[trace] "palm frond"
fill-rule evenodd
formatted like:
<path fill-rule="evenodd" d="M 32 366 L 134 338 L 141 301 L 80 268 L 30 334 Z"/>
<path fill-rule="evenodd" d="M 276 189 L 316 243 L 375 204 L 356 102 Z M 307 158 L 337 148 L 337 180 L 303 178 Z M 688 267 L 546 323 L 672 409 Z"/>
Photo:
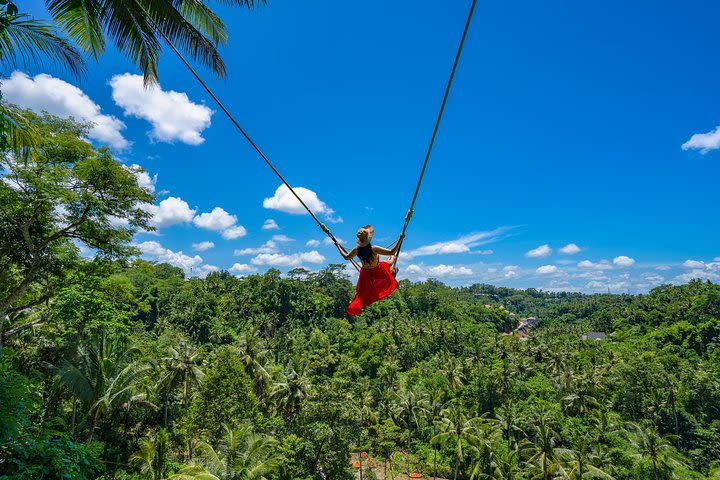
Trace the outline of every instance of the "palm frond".
<path fill-rule="evenodd" d="M 47 0 L 46 5 L 54 20 L 73 41 L 84 51 L 92 55 L 96 60 L 105 50 L 105 42 L 101 20 L 101 4 L 94 0 Z"/>
<path fill-rule="evenodd" d="M 93 403 L 94 395 L 92 386 L 88 378 L 76 367 L 67 362 L 63 364 L 58 373 L 58 381 L 64 386 L 84 403 L 89 405 Z"/>
<path fill-rule="evenodd" d="M 37 20 L 26 14 L 22 14 L 14 16 L 0 16 L 0 64 L 13 69 L 19 64 L 41 63 L 46 59 L 57 65 L 68 69 L 73 75 L 78 76 L 85 70 L 85 63 L 80 52 L 66 39 L 59 35 L 58 31 L 50 24 L 41 20 Z"/>
<path fill-rule="evenodd" d="M 208 472 L 201 466 L 191 465 L 183 468 L 175 474 L 169 477 L 169 480 L 220 480 L 218 477 Z"/>
<path fill-rule="evenodd" d="M 34 150 L 38 144 L 38 136 L 37 132 L 22 110 L 15 106 L 5 103 L 0 100 L 0 149 L 10 149 L 19 158 L 27 158 Z"/>

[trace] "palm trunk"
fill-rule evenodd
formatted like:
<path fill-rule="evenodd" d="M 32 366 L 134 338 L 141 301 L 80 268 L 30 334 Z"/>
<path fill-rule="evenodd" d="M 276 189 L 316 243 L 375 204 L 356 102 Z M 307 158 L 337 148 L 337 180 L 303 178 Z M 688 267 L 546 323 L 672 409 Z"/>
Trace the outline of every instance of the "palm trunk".
<path fill-rule="evenodd" d="M 92 441 L 98 418 L 97 419 L 98 415 L 94 413 L 91 417 L 91 420 L 89 432 L 86 441 L 88 444 Z"/>
<path fill-rule="evenodd" d="M 168 411 L 169 397 L 169 393 L 167 393 L 165 398 L 164 407 L 164 412 L 163 425 L 167 430 L 168 424 Z"/>
<path fill-rule="evenodd" d="M 75 427 L 76 423 L 77 409 L 77 398 L 73 397 L 72 409 L 71 424 L 71 438 L 74 437 Z"/>
<path fill-rule="evenodd" d="M 652 461 L 653 471 L 653 476 L 655 480 L 658 480 L 657 467 L 656 458 L 653 457 Z"/>
<path fill-rule="evenodd" d="M 437 447 L 434 447 L 434 456 L 433 475 L 433 479 L 436 480 L 437 476 Z"/>

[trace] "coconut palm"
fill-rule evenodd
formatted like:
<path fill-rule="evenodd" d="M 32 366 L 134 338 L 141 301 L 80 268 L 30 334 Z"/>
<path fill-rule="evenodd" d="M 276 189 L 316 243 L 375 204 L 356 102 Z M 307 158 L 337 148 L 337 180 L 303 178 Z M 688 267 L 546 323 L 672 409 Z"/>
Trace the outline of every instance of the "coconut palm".
<path fill-rule="evenodd" d="M 266 480 L 275 472 L 279 464 L 279 458 L 276 447 L 277 443 L 274 439 L 268 436 L 254 433 L 250 425 L 244 425 L 232 430 L 227 425 L 223 424 L 225 431 L 225 437 L 217 449 L 206 443 L 202 443 L 199 448 L 201 461 L 199 465 L 192 465 L 184 468 L 171 478 L 175 480 L 189 479 L 210 480 Z"/>
<path fill-rule="evenodd" d="M 166 38 L 201 64 L 210 69 L 219 77 L 225 76 L 225 66 L 217 48 L 225 43 L 228 37 L 225 25 L 204 1 L 191 0 L 46 0 L 46 6 L 58 26 L 85 52 L 97 59 L 106 49 L 107 36 L 111 39 L 117 49 L 139 67 L 143 72 L 146 84 L 155 82 L 158 77 L 158 63 L 162 48 L 162 40 Z M 258 2 L 250 0 L 218 0 L 221 4 L 252 7 Z"/>
<path fill-rule="evenodd" d="M 439 389 L 429 391 L 427 398 L 427 402 L 425 412 L 427 421 L 433 428 L 433 437 L 435 436 L 437 429 L 436 422 L 441 414 L 444 401 L 445 393 Z M 432 443 L 433 451 L 433 476 L 437 478 L 437 443 Z"/>
<path fill-rule="evenodd" d="M 91 441 L 98 422 L 102 416 L 125 402 L 146 396 L 134 390 L 139 379 L 150 367 L 133 362 L 131 358 L 137 350 L 128 348 L 122 338 L 117 338 L 111 341 L 102 333 L 99 338 L 80 348 L 76 365 L 66 360 L 58 372 L 58 381 L 77 397 L 85 408 L 89 419 L 87 442 Z"/>
<path fill-rule="evenodd" d="M 452 449 L 454 453 L 454 480 L 457 480 L 459 465 L 463 458 L 469 442 L 471 438 L 475 433 L 474 419 L 468 419 L 462 411 L 462 407 L 452 404 L 442 411 L 442 417 L 437 426 L 439 431 L 431 440 L 431 444 L 440 445 Z"/>
<path fill-rule="evenodd" d="M 495 410 L 495 421 L 497 426 L 501 431 L 505 440 L 511 445 L 516 444 L 517 442 L 517 435 L 523 431 L 518 424 L 518 418 L 517 409 L 514 403 L 509 402 Z"/>
<path fill-rule="evenodd" d="M 284 414 L 286 418 L 295 418 L 302 408 L 310 388 L 311 384 L 305 373 L 305 367 L 299 358 L 295 357 L 292 362 L 287 371 L 281 374 L 280 380 L 273 385 L 270 396 L 274 400 L 278 413 Z"/>
<path fill-rule="evenodd" d="M 254 383 L 256 396 L 261 400 L 267 397 L 272 378 L 272 371 L 269 360 L 267 351 L 261 344 L 261 337 L 257 329 L 255 329 L 244 332 L 240 338 L 237 346 L 241 361 L 244 366 L 246 371 Z"/>
<path fill-rule="evenodd" d="M 490 478 L 493 470 L 494 444 L 501 435 L 500 431 L 494 424 L 483 419 L 476 419 L 474 423 L 474 434 L 468 438 L 468 442 L 472 460 L 471 479 Z"/>
<path fill-rule="evenodd" d="M 517 449 L 511 449 L 508 444 L 508 449 L 499 451 L 495 453 L 492 459 L 492 475 L 488 477 L 491 478 L 501 480 L 515 480 L 521 478 L 521 469 L 519 463 L 519 457 L 520 451 Z"/>
<path fill-rule="evenodd" d="M 556 449 L 556 453 L 566 461 L 566 468 L 559 466 L 558 468 L 563 478 L 576 479 L 581 480 L 585 478 L 598 478 L 606 480 L 614 480 L 614 477 L 603 471 L 595 465 L 594 465 L 596 458 L 587 439 L 580 436 L 573 446 L 573 449 Z"/>
<path fill-rule="evenodd" d="M 140 449 L 131 455 L 129 460 L 130 464 L 136 466 L 147 479 L 152 480 L 164 480 L 169 458 L 169 445 L 167 432 L 165 429 L 161 429 L 155 438 L 148 437 L 140 440 Z"/>
<path fill-rule="evenodd" d="M 42 20 L 35 19 L 29 15 L 20 13 L 13 2 L 8 2 L 5 6 L 5 11 L 0 12 L 0 66 L 11 70 L 20 65 L 27 65 L 31 63 L 37 63 L 48 60 L 61 67 L 66 68 L 74 75 L 78 75 L 84 71 L 85 65 L 82 55 L 53 25 Z"/>
<path fill-rule="evenodd" d="M 560 451 L 556 446 L 560 436 L 552 429 L 544 417 L 541 417 L 538 423 L 534 427 L 534 433 L 533 437 L 528 443 L 523 445 L 531 455 L 528 462 L 537 466 L 540 470 L 542 480 L 549 480 L 551 473 L 555 469 L 558 459 L 559 454 L 568 452 Z"/>
<path fill-rule="evenodd" d="M 406 446 L 408 451 L 410 451 L 410 445 L 413 428 L 419 428 L 419 420 L 428 407 L 427 395 L 422 391 L 417 391 L 410 387 L 406 386 L 398 392 L 394 392 L 397 410 L 401 418 L 407 429 Z M 409 463 L 407 469 L 409 475 Z"/>
<path fill-rule="evenodd" d="M 204 378 L 204 374 L 198 365 L 201 360 L 202 355 L 191 342 L 183 339 L 176 345 L 171 345 L 167 347 L 165 356 L 161 359 L 165 371 L 158 385 L 158 390 L 164 399 L 164 424 L 167 428 L 168 418 L 169 398 L 173 391 L 178 387 L 182 386 L 182 399 L 183 405 L 187 405 L 190 389 L 194 386 L 200 386 Z"/>
<path fill-rule="evenodd" d="M 660 434 L 655 426 L 650 424 L 645 425 L 636 423 L 630 423 L 629 428 L 634 434 L 631 442 L 638 452 L 632 456 L 639 460 L 650 460 L 654 480 L 658 480 L 666 478 L 675 478 L 674 471 L 675 469 L 684 465 L 682 458 L 673 447 L 671 442 L 675 437 L 672 435 L 664 435 Z"/>

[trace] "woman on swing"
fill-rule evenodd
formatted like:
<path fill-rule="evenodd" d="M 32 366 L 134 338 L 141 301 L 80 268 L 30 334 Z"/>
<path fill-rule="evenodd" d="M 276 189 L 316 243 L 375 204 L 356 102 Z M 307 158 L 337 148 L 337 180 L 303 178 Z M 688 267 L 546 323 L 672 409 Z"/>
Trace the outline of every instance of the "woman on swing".
<path fill-rule="evenodd" d="M 402 233 L 392 249 L 387 249 L 372 245 L 371 241 L 374 234 L 374 228 L 369 224 L 357 231 L 357 246 L 348 253 L 338 245 L 341 254 L 345 260 L 350 260 L 356 256 L 360 259 L 362 264 L 356 289 L 356 296 L 347 308 L 347 313 L 351 316 L 359 315 L 363 308 L 376 301 L 386 298 L 399 286 L 395 276 L 398 269 L 392 266 L 404 235 Z M 388 262 L 380 261 L 379 255 L 390 256 Z"/>

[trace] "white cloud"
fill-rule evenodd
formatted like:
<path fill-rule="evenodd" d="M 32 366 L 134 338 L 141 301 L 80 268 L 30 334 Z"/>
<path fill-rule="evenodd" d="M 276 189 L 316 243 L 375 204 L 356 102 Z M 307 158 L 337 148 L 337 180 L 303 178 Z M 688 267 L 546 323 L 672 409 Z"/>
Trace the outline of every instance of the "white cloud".
<path fill-rule="evenodd" d="M 582 249 L 574 243 L 571 243 L 559 249 L 559 252 L 568 255 L 573 255 L 578 253 L 583 250 Z"/>
<path fill-rule="evenodd" d="M 235 274 L 244 274 L 256 272 L 257 268 L 251 265 L 245 264 L 235 263 L 231 268 L 230 266 L 229 272 Z"/>
<path fill-rule="evenodd" d="M 144 170 L 141 166 L 136 164 L 128 165 L 123 167 L 132 172 L 135 176 L 137 180 L 138 186 L 146 189 L 151 192 L 155 192 L 155 190 L 157 179 L 157 174 L 151 177 L 148 172 Z"/>
<path fill-rule="evenodd" d="M 432 277 L 437 278 L 460 277 L 473 275 L 474 272 L 469 268 L 464 266 L 459 266 L 440 264 L 435 266 L 431 266 L 412 264 L 405 268 L 405 273 L 418 278 L 425 278 Z"/>
<path fill-rule="evenodd" d="M 114 102 L 123 109 L 125 114 L 146 120 L 152 124 L 153 128 L 149 133 L 150 138 L 162 142 L 173 142 L 177 140 L 190 145 L 198 145 L 204 142 L 201 132 L 210 126 L 213 111 L 205 105 L 194 103 L 188 99 L 187 94 L 174 91 L 165 91 L 158 85 L 147 87 L 143 86 L 143 76 L 126 73 L 113 76 L 109 82 L 113 90 L 112 95 Z"/>
<path fill-rule="evenodd" d="M 519 266 L 512 265 L 508 265 L 508 266 L 503 267 L 503 276 L 507 279 L 516 277 L 519 274 L 518 269 L 519 271 Z"/>
<path fill-rule="evenodd" d="M 221 232 L 222 239 L 231 240 L 243 237 L 247 234 L 246 228 L 241 225 L 236 225 L 237 220 L 237 216 L 230 214 L 220 207 L 216 207 L 210 212 L 202 213 L 194 217 L 193 222 L 197 227 L 213 231 Z"/>
<path fill-rule="evenodd" d="M 273 196 L 263 200 L 263 208 L 277 210 L 287 213 L 299 215 L 307 214 L 306 210 L 288 188 L 282 183 L 276 190 Z M 313 191 L 303 187 L 293 187 L 295 192 L 316 215 L 322 215 L 327 220 L 334 223 L 340 223 L 343 219 L 333 217 L 335 212 L 327 204 L 320 200 L 317 194 Z"/>
<path fill-rule="evenodd" d="M 582 269 L 603 270 L 609 270 L 613 268 L 608 260 L 602 260 L 596 263 L 592 262 L 588 260 L 583 260 L 577 264 L 577 267 Z"/>
<path fill-rule="evenodd" d="M 234 252 L 234 256 L 254 255 L 261 254 L 269 254 L 278 252 L 277 245 L 272 241 L 268 241 L 260 247 L 256 248 L 252 248 L 236 249 Z"/>
<path fill-rule="evenodd" d="M 552 250 L 548 244 L 545 244 L 526 252 L 525 256 L 531 258 L 541 258 L 549 256 L 552 252 Z"/>
<path fill-rule="evenodd" d="M 193 276 L 203 276 L 216 267 L 208 265 L 202 265 L 203 260 L 199 255 L 191 256 L 186 255 L 181 251 L 175 252 L 162 246 L 161 244 L 155 241 L 146 241 L 135 246 L 145 255 L 153 257 L 159 262 L 166 263 L 179 267 L 184 271 L 186 275 Z"/>
<path fill-rule="evenodd" d="M 275 235 L 271 238 L 273 242 L 282 243 L 287 243 L 295 241 L 294 239 L 289 237 L 285 235 Z"/>
<path fill-rule="evenodd" d="M 686 283 L 694 279 L 709 280 L 715 282 L 720 282 L 720 275 L 711 271 L 698 269 L 693 269 L 686 273 L 677 276 L 674 280 L 675 283 Z"/>
<path fill-rule="evenodd" d="M 233 227 L 228 228 L 222 231 L 221 235 L 223 239 L 230 240 L 234 240 L 243 237 L 247 234 L 247 230 L 242 225 L 238 225 Z"/>
<path fill-rule="evenodd" d="M 81 89 L 64 81 L 46 74 L 39 74 L 31 78 L 22 72 L 14 71 L 9 79 L 3 80 L 2 85 L 3 96 L 6 101 L 37 112 L 46 111 L 50 114 L 65 118 L 71 116 L 79 120 L 93 124 L 88 134 L 89 138 L 101 144 L 118 149 L 127 149 L 131 143 L 123 137 L 121 131 L 125 129 L 125 124 L 114 116 L 103 114 L 101 107 L 90 99 Z"/>
<path fill-rule="evenodd" d="M 689 259 L 682 263 L 682 267 L 684 268 L 693 269 L 704 269 L 706 266 L 705 262 L 701 261 L 693 260 Z"/>
<path fill-rule="evenodd" d="M 309 240 L 308 240 L 305 245 L 309 247 L 316 247 L 320 245 L 320 241 L 313 239 Z"/>
<path fill-rule="evenodd" d="M 661 271 L 665 271 L 673 269 L 671 268 L 673 267 L 666 265 L 660 265 L 655 268 L 655 270 Z"/>
<path fill-rule="evenodd" d="M 713 130 L 707 133 L 697 134 L 692 135 L 690 139 L 682 145 L 682 150 L 697 149 L 703 154 L 707 153 L 712 150 L 720 148 L 720 125 Z"/>
<path fill-rule="evenodd" d="M 410 265 L 405 269 L 406 273 L 413 275 L 419 275 L 423 273 L 423 268 L 418 265 L 413 264 L 411 265 Z"/>
<path fill-rule="evenodd" d="M 429 268 L 428 273 L 432 276 L 442 277 L 459 276 L 463 276 L 472 275 L 473 271 L 469 268 L 462 266 L 456 266 L 440 264 Z"/>
<path fill-rule="evenodd" d="M 203 252 L 201 251 L 206 251 L 215 247 L 215 246 L 214 242 L 210 241 L 202 241 L 204 242 L 194 243 L 192 245 L 193 250 Z"/>
<path fill-rule="evenodd" d="M 316 251 L 314 251 L 291 254 L 267 253 L 262 253 L 258 255 L 251 260 L 252 264 L 257 265 L 293 267 L 299 266 L 305 263 L 319 264 L 325 262 L 325 257 Z"/>
<path fill-rule="evenodd" d="M 237 221 L 237 217 L 230 214 L 220 207 L 215 207 L 211 212 L 198 215 L 194 218 L 193 222 L 200 228 L 216 231 L 220 231 L 232 227 Z"/>
<path fill-rule="evenodd" d="M 557 266 L 553 265 L 545 265 L 536 269 L 536 273 L 539 275 L 550 275 L 555 274 L 559 271 L 558 270 Z"/>
<path fill-rule="evenodd" d="M 641 275 L 643 279 L 652 285 L 655 286 L 663 284 L 665 282 L 665 278 L 662 276 L 657 274 L 651 273 L 645 273 Z"/>
<path fill-rule="evenodd" d="M 453 254 L 471 252 L 471 248 L 499 240 L 503 233 L 510 229 L 507 227 L 501 227 L 494 230 L 469 234 L 454 240 L 436 243 L 403 252 L 403 256 L 409 259 L 421 256 L 432 255 Z M 477 253 L 488 254 L 493 252 L 485 250 Z"/>
<path fill-rule="evenodd" d="M 279 227 L 275 220 L 271 219 L 266 219 L 262 227 L 263 230 L 277 230 L 280 228 Z"/>
<path fill-rule="evenodd" d="M 634 259 L 627 256 L 618 256 L 613 259 L 613 264 L 619 267 L 620 268 L 624 268 L 629 267 L 635 264 L 636 262 Z"/>
<path fill-rule="evenodd" d="M 715 262 L 720 262 L 720 257 L 716 257 L 712 260 Z"/>
<path fill-rule="evenodd" d="M 159 228 L 169 227 L 170 226 L 189 222 L 192 220 L 196 210 L 190 208 L 187 202 L 177 197 L 168 197 L 160 202 L 159 205 L 145 204 L 140 207 L 152 215 L 151 224 Z"/>

